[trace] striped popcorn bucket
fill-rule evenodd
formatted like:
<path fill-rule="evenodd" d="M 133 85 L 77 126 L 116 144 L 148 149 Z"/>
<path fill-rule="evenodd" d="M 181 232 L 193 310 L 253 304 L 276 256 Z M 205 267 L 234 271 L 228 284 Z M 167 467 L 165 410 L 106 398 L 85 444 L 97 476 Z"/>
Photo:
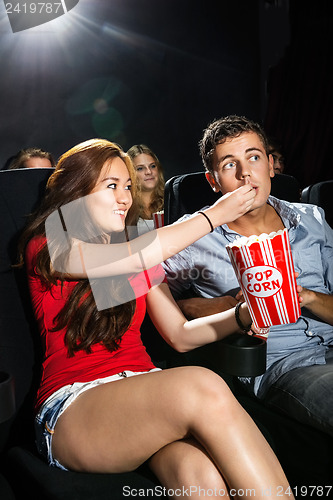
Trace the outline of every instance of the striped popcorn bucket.
<path fill-rule="evenodd" d="M 296 281 L 288 233 L 287 229 L 276 232 L 248 238 L 241 238 L 226 247 L 240 286 L 248 306 L 253 323 L 258 328 L 264 328 L 274 325 L 288 324 L 296 322 L 300 315 L 300 307 L 296 287 Z"/>
<path fill-rule="evenodd" d="M 156 229 L 164 226 L 164 211 L 160 211 L 152 214 L 153 216 L 155 230 Z"/>

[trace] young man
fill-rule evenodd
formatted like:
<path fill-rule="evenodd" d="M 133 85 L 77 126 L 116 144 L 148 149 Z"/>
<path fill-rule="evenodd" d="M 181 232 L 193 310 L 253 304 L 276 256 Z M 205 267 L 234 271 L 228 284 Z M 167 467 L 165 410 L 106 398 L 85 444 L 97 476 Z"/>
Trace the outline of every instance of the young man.
<path fill-rule="evenodd" d="M 229 116 L 213 122 L 208 126 L 200 143 L 200 150 L 208 181 L 214 191 L 224 194 L 234 190 L 244 184 L 250 184 L 256 191 L 256 197 L 250 211 L 235 221 L 217 228 L 211 233 L 168 260 L 165 264 L 169 285 L 177 299 L 181 298 L 184 291 L 192 289 L 197 298 L 181 300 L 179 304 L 187 316 L 196 317 L 214 313 L 235 305 L 239 286 L 226 250 L 226 245 L 240 235 L 244 236 L 257 235 L 287 228 L 291 244 L 295 268 L 299 275 L 298 282 L 300 286 L 302 314 L 296 323 L 270 327 L 267 346 L 267 370 L 264 375 L 251 379 L 242 379 L 243 383 L 260 398 L 288 413 L 297 419 L 333 435 L 333 235 L 333 231 L 326 222 L 323 211 L 317 206 L 287 203 L 270 196 L 271 179 L 274 175 L 272 156 L 268 154 L 267 138 L 259 125 L 243 117 Z"/>

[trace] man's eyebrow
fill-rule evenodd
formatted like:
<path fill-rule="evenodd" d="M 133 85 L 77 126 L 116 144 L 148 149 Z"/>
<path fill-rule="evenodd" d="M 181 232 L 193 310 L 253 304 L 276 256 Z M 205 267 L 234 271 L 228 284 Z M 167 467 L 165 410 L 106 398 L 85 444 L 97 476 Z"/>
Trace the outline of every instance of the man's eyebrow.
<path fill-rule="evenodd" d="M 261 149 L 256 147 L 252 147 L 252 148 L 245 149 L 247 150 L 245 152 L 247 153 L 253 151 L 258 151 L 262 153 L 265 152 Z"/>
<path fill-rule="evenodd" d="M 234 158 L 234 155 L 228 154 L 226 155 L 225 155 L 219 158 L 218 160 L 218 164 L 219 164 L 225 160 L 230 158 Z"/>
<path fill-rule="evenodd" d="M 231 154 L 227 154 L 218 159 L 218 164 L 219 164 L 227 159 L 231 159 L 235 157 L 235 155 Z M 256 147 L 250 147 L 252 148 L 247 148 L 245 151 L 245 153 L 250 153 L 248 152 L 257 151 L 263 153 L 265 152 L 261 149 Z"/>

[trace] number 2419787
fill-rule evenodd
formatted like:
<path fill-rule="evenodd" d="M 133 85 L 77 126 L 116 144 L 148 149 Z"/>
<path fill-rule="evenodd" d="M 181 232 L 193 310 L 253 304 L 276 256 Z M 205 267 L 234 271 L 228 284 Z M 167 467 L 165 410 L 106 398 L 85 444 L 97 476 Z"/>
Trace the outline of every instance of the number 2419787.
<path fill-rule="evenodd" d="M 5 6 L 7 14 L 19 13 L 34 14 L 48 13 L 49 14 L 57 14 L 59 10 L 62 6 L 62 2 L 56 3 L 46 2 L 26 3 L 11 3 L 7 2 Z"/>
<path fill-rule="evenodd" d="M 327 497 L 331 494 L 332 486 L 299 486 L 289 487 L 285 491 L 281 485 L 281 490 L 277 492 L 277 496 L 292 495 L 292 494 L 296 497 L 312 497 L 316 498 L 321 497 Z"/>

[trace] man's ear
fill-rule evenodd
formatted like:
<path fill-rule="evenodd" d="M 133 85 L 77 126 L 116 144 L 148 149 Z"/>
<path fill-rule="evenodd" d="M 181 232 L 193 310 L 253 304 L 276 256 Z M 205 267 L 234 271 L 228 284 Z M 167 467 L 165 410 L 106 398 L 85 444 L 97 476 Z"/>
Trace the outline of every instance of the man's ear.
<path fill-rule="evenodd" d="M 269 170 L 270 176 L 272 179 L 275 175 L 274 168 L 274 161 L 273 156 L 274 155 L 270 154 L 268 156 L 269 166 Z"/>
<path fill-rule="evenodd" d="M 212 188 L 215 193 L 216 191 L 216 193 L 220 191 L 220 188 L 211 172 L 207 171 L 206 170 L 205 175 L 207 180 Z"/>

